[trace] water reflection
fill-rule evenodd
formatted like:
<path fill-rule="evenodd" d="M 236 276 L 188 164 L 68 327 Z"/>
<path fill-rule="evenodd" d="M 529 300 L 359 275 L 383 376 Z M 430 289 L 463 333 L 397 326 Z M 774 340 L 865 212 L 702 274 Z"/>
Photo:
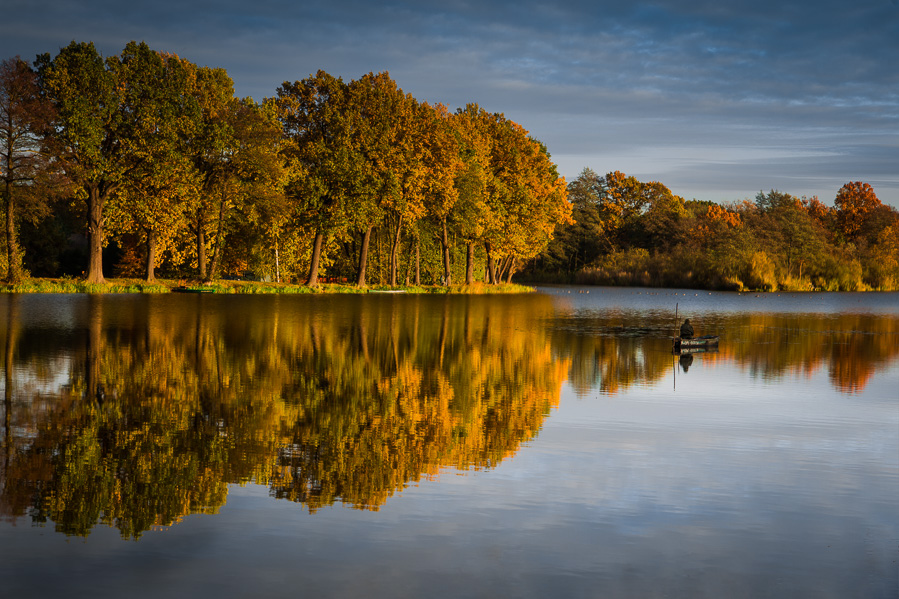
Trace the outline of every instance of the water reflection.
<path fill-rule="evenodd" d="M 7 519 L 28 516 L 35 522 L 54 521 L 57 532 L 86 536 L 99 521 L 120 530 L 124 537 L 138 537 L 153 526 L 168 526 L 190 513 L 215 512 L 225 503 L 228 482 L 266 485 L 273 496 L 301 503 L 312 511 L 337 501 L 373 510 L 406 484 L 437 473 L 441 467 L 484 468 L 495 466 L 537 432 L 558 397 L 568 363 L 554 359 L 547 333 L 528 324 L 546 316 L 552 309 L 550 300 L 416 297 L 402 298 L 267 298 L 83 296 L 77 299 L 5 297 L 4 451 L 0 508 Z"/>
<path fill-rule="evenodd" d="M 418 297 L 0 296 L 4 345 L 3 455 L 0 476 L 0 513 L 6 520 L 26 517 L 69 535 L 88 535 L 98 522 L 117 528 L 124 537 L 135 538 L 154 527 L 171 525 L 190 513 L 216 513 L 226 501 L 229 483 L 265 485 L 272 496 L 303 504 L 310 512 L 338 502 L 373 511 L 406 485 L 437 474 L 441 468 L 491 468 L 537 434 L 567 379 L 576 393 L 614 393 L 658 383 L 677 369 L 687 377 L 722 362 L 735 363 L 749 376 L 770 379 L 827 369 L 832 385 L 846 394 L 860 391 L 877 371 L 893 365 L 899 353 L 899 319 L 889 314 L 709 313 L 701 320 L 701 334 L 718 334 L 723 339 L 717 352 L 673 356 L 671 350 L 672 319 L 663 311 L 594 310 L 566 312 L 546 296 L 500 297 Z"/>
<path fill-rule="evenodd" d="M 663 380 L 677 364 L 685 373 L 696 363 L 710 368 L 720 362 L 735 363 L 751 376 L 770 381 L 798 374 L 807 375 L 826 368 L 833 387 L 844 393 L 860 393 L 876 372 L 885 370 L 899 358 L 899 319 L 893 315 L 856 313 L 818 314 L 752 312 L 734 314 L 709 312 L 704 315 L 702 334 L 721 335 L 721 342 L 716 351 L 672 357 L 671 338 L 675 330 L 671 316 L 664 313 L 597 309 L 557 314 L 550 324 L 553 346 L 559 354 L 571 360 L 570 381 L 577 394 L 587 395 L 597 391 L 613 394 L 637 385 L 648 386 Z"/>

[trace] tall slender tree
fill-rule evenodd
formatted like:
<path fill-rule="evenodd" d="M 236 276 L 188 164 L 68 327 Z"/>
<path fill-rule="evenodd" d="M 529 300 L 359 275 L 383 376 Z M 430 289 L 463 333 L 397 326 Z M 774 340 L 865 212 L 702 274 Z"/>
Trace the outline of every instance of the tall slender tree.
<path fill-rule="evenodd" d="M 200 108 L 200 119 L 190 144 L 192 161 L 200 180 L 189 211 L 189 228 L 193 238 L 197 268 L 197 277 L 204 281 L 211 276 L 208 265 L 209 261 L 210 238 L 215 239 L 215 224 L 222 211 L 217 209 L 222 205 L 222 193 L 227 189 L 227 182 L 235 168 L 231 159 L 239 145 L 233 126 L 236 109 L 233 82 L 225 70 L 206 67 L 198 67 L 195 74 L 193 94 Z"/>
<path fill-rule="evenodd" d="M 349 90 L 347 84 L 322 70 L 301 81 L 285 82 L 277 89 L 277 99 L 282 130 L 286 139 L 283 151 L 293 175 L 285 190 L 297 216 L 308 224 L 314 231 L 312 250 L 306 284 L 311 287 L 318 286 L 319 267 L 329 239 L 345 233 L 351 224 L 352 212 L 347 203 L 354 185 L 358 183 L 360 159 L 352 142 L 355 115 L 349 103 Z"/>
<path fill-rule="evenodd" d="M 48 164 L 41 150 L 42 138 L 41 134 L 52 117 L 52 107 L 40 94 L 36 74 L 27 63 L 18 56 L 0 62 L 0 179 L 3 183 L 2 198 L 5 208 L 6 255 L 7 268 L 6 281 L 16 283 L 22 276 L 22 257 L 17 235 L 18 206 L 22 198 L 36 195 L 21 193 L 29 188 L 33 189 L 35 181 L 43 174 L 48 173 Z"/>
<path fill-rule="evenodd" d="M 184 223 L 186 200 L 197 185 L 197 177 L 188 153 L 188 146 L 199 118 L 199 108 L 191 89 L 194 71 L 193 65 L 175 56 L 157 53 L 145 45 L 131 42 L 112 63 L 118 81 L 123 111 L 134 116 L 127 121 L 122 143 L 126 145 L 129 168 L 117 193 L 118 205 L 110 214 L 110 223 L 114 229 L 139 233 L 146 245 L 145 278 L 154 281 L 157 261 L 162 252 L 170 249 Z"/>

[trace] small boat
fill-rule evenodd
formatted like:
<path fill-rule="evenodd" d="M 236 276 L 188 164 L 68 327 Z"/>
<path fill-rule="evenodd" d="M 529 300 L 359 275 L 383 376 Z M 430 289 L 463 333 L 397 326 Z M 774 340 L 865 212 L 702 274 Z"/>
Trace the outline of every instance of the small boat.
<path fill-rule="evenodd" d="M 183 286 L 175 287 L 170 291 L 177 293 L 212 293 L 215 291 L 210 288 L 199 288 Z"/>
<path fill-rule="evenodd" d="M 675 337 L 673 340 L 673 348 L 675 351 L 693 349 L 717 347 L 719 340 L 719 336 L 713 335 L 709 335 L 701 337 L 688 339 L 683 339 L 679 337 Z"/>

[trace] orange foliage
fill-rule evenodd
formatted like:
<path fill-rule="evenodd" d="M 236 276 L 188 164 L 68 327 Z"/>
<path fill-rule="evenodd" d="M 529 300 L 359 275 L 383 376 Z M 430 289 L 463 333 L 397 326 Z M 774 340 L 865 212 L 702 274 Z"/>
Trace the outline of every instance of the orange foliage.
<path fill-rule="evenodd" d="M 849 182 L 840 189 L 835 199 L 835 206 L 837 210 L 837 219 L 840 231 L 849 241 L 855 241 L 862 233 L 868 215 L 882 204 L 875 194 L 871 185 L 861 182 Z"/>
<path fill-rule="evenodd" d="M 696 226 L 691 230 L 691 234 L 694 239 L 699 240 L 723 233 L 729 229 L 736 229 L 743 226 L 743 220 L 739 213 L 729 210 L 717 204 L 709 205 L 706 213 L 701 216 Z"/>
<path fill-rule="evenodd" d="M 706 217 L 711 222 L 720 222 L 732 228 L 736 228 L 742 226 L 742 220 L 739 214 L 728 210 L 718 204 L 709 206 Z"/>

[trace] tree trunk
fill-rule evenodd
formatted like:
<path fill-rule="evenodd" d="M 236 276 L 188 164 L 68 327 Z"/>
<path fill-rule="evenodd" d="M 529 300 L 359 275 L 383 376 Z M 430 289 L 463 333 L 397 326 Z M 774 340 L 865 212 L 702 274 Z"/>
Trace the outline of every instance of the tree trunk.
<path fill-rule="evenodd" d="M 225 200 L 222 198 L 219 208 L 215 246 L 213 252 L 212 261 L 208 272 L 203 281 L 209 281 L 215 278 L 223 252 L 224 238 Z"/>
<path fill-rule="evenodd" d="M 207 269 L 206 243 L 205 236 L 205 221 L 198 213 L 196 236 L 196 244 L 198 271 L 198 277 L 201 281 L 206 279 Z"/>
<path fill-rule="evenodd" d="M 508 271 L 506 278 L 506 283 L 511 284 L 512 280 L 512 276 L 515 270 L 515 265 L 516 261 L 513 256 L 509 261 Z"/>
<path fill-rule="evenodd" d="M 103 238 L 103 209 L 105 201 L 105 195 L 101 194 L 98 186 L 94 185 L 88 188 L 88 226 L 89 248 L 89 259 L 88 270 L 85 282 L 93 284 L 102 284 L 106 282 L 103 274 L 102 254 Z"/>
<path fill-rule="evenodd" d="M 417 287 L 421 285 L 420 266 L 420 238 L 416 236 L 415 255 L 415 279 L 414 283 Z"/>
<path fill-rule="evenodd" d="M 15 228 L 15 209 L 11 185 L 8 180 L 6 183 L 5 195 L 7 208 L 6 211 L 6 230 L 7 252 L 8 267 L 6 280 L 10 283 L 18 282 L 22 277 L 21 263 Z"/>
<path fill-rule="evenodd" d="M 414 240 L 412 240 L 409 245 L 409 254 L 407 260 L 407 264 L 405 272 L 404 281 L 404 285 L 409 286 L 411 277 L 414 260 Z"/>
<path fill-rule="evenodd" d="M 308 279 L 306 284 L 310 287 L 318 287 L 318 272 L 324 236 L 323 232 L 318 230 L 315 235 Z"/>
<path fill-rule="evenodd" d="M 490 242 L 485 243 L 486 259 L 486 273 L 485 278 L 487 283 L 493 284 L 497 283 L 494 262 L 491 250 L 492 250 Z"/>
<path fill-rule="evenodd" d="M 279 246 L 277 238 L 275 241 L 275 272 L 276 282 L 279 283 L 281 282 L 280 270 L 279 259 Z"/>
<path fill-rule="evenodd" d="M 510 264 L 511 258 L 507 256 L 501 259 L 494 274 L 496 282 L 499 283 L 503 278 Z"/>
<path fill-rule="evenodd" d="M 402 217 L 399 217 L 397 223 L 396 231 L 394 237 L 391 249 L 390 262 L 390 286 L 396 286 L 398 263 L 398 250 L 401 238 L 402 222 Z"/>
<path fill-rule="evenodd" d="M 474 281 L 474 241 L 468 241 L 466 245 L 466 272 L 465 285 L 473 285 Z"/>
<path fill-rule="evenodd" d="M 377 233 L 374 233 L 375 237 L 375 246 L 374 250 L 375 254 L 376 276 L 378 284 L 384 284 L 383 269 L 382 241 L 383 235 L 383 228 L 378 228 Z"/>
<path fill-rule="evenodd" d="M 448 235 L 446 221 L 444 220 L 442 224 L 442 237 L 441 239 L 443 255 L 444 277 L 444 285 L 449 286 L 452 284 L 451 277 L 451 272 L 450 255 Z"/>
<path fill-rule="evenodd" d="M 359 262 L 357 280 L 357 287 L 366 287 L 366 274 L 368 255 L 373 226 L 369 226 L 364 232 L 360 250 Z"/>
<path fill-rule="evenodd" d="M 157 243 L 156 233 L 153 231 L 147 231 L 147 248 L 146 271 L 146 282 L 155 282 L 155 258 Z"/>

